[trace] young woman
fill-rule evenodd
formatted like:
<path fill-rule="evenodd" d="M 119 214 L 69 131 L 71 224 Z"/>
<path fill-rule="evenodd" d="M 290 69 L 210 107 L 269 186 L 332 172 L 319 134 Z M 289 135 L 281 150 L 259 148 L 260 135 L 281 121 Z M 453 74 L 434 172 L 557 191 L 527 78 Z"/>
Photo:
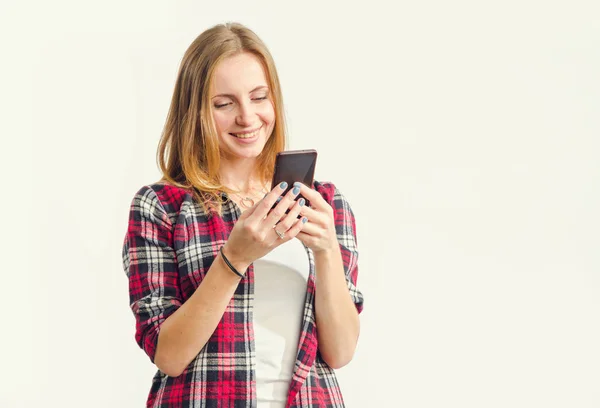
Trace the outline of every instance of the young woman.
<path fill-rule="evenodd" d="M 276 153 L 285 149 L 285 130 L 281 90 L 273 59 L 263 42 L 251 30 L 237 23 L 210 27 L 194 41 L 183 56 L 158 153 L 163 179 L 140 189 L 132 201 L 128 228 L 123 249 L 123 264 L 129 280 L 130 304 L 136 319 L 136 340 L 157 367 L 146 406 L 152 407 L 344 407 L 334 370 L 352 360 L 359 334 L 359 315 L 364 300 L 356 285 L 358 269 L 354 216 L 347 202 L 333 184 L 314 182 L 313 187 L 298 183 L 284 196 L 285 185 L 270 186 Z M 299 193 L 312 203 L 305 207 L 303 199 L 294 200 Z"/>

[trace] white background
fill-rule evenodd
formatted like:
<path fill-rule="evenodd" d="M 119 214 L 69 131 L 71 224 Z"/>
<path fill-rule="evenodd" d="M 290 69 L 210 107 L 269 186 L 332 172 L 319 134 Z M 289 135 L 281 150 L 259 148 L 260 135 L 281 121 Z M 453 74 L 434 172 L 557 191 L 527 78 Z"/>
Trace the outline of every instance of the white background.
<path fill-rule="evenodd" d="M 269 45 L 279 69 L 289 122 L 291 148 L 316 148 L 319 152 L 317 179 L 333 181 L 348 198 L 356 214 L 361 254 L 359 284 L 365 295 L 361 339 L 353 362 L 338 372 L 348 408 L 379 407 L 503 407 L 600 407 L 600 121 L 600 7 L 598 1 L 436 1 L 410 2 L 313 2 L 69 1 L 3 2 L 0 7 L 2 182 L 2 320 L 0 338 L 0 407 L 139 407 L 144 405 L 155 368 L 134 342 L 134 318 L 128 306 L 127 281 L 121 266 L 121 245 L 126 230 L 128 205 L 139 187 L 159 179 L 154 154 L 168 108 L 179 63 L 187 46 L 206 28 L 225 21 L 242 21 Z"/>

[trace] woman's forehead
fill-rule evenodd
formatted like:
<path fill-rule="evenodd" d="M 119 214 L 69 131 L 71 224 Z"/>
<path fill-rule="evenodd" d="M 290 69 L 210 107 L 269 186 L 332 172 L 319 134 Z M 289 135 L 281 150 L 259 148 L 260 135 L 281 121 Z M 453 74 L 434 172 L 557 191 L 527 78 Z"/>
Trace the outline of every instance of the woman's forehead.
<path fill-rule="evenodd" d="M 251 92 L 257 88 L 263 86 L 267 86 L 267 80 L 265 71 L 263 65 L 255 55 L 248 53 L 244 53 L 226 58 L 219 63 L 216 68 L 213 75 L 211 87 L 213 95 L 224 94 L 233 94 Z"/>

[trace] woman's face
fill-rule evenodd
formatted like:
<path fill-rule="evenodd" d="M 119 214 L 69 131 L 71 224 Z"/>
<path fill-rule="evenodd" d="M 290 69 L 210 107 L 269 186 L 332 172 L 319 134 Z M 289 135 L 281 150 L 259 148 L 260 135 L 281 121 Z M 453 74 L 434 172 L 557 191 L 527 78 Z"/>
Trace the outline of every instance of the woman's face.
<path fill-rule="evenodd" d="M 217 131 L 221 150 L 227 159 L 256 158 L 262 151 L 273 130 L 275 119 L 275 111 L 270 97 L 267 79 L 262 65 L 257 57 L 250 53 L 242 53 L 225 59 L 218 64 L 213 75 L 210 92 L 213 116 Z"/>

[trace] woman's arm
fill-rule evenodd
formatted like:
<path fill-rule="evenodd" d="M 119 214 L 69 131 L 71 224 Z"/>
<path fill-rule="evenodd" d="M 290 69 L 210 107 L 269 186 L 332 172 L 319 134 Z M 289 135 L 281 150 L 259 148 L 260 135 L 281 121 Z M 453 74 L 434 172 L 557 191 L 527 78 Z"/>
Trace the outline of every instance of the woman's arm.
<path fill-rule="evenodd" d="M 239 276 L 230 271 L 218 254 L 205 277 L 191 297 L 184 304 L 179 282 L 179 274 L 176 254 L 173 248 L 173 226 L 167 212 L 157 194 L 151 187 L 143 187 L 135 196 L 131 205 L 128 228 L 123 250 L 123 260 L 129 283 L 130 305 L 136 319 L 136 341 L 160 370 L 170 376 L 178 376 L 204 346 L 214 331 L 224 312 L 240 280 Z M 237 263 L 236 267 L 243 271 L 248 266 Z"/>
<path fill-rule="evenodd" d="M 362 309 L 363 297 L 355 286 L 358 272 L 357 263 L 356 235 L 354 217 L 349 205 L 345 199 L 332 184 L 320 185 L 321 193 L 302 185 L 300 192 L 312 202 L 312 208 L 305 208 L 300 212 L 309 219 L 302 232 L 298 234 L 298 238 L 314 251 L 316 278 L 315 310 L 319 348 L 322 358 L 333 368 L 339 368 L 347 364 L 353 357 L 357 344 L 360 328 L 358 314 Z M 331 205 L 324 199 L 325 195 L 331 201 Z"/>
<path fill-rule="evenodd" d="M 205 277 L 190 298 L 163 322 L 159 335 L 154 362 L 161 371 L 170 376 L 179 376 L 205 345 L 215 330 L 225 311 L 241 279 L 231 271 L 219 254 L 207 272 Z M 249 265 L 233 265 L 239 271 L 244 271 Z"/>
<path fill-rule="evenodd" d="M 322 356 L 329 366 L 335 369 L 341 368 L 350 362 L 355 352 L 360 330 L 360 323 L 356 307 L 349 293 L 348 287 L 346 282 L 341 254 L 339 246 L 331 250 L 315 253 L 316 279 L 315 309 L 319 347 Z"/>

